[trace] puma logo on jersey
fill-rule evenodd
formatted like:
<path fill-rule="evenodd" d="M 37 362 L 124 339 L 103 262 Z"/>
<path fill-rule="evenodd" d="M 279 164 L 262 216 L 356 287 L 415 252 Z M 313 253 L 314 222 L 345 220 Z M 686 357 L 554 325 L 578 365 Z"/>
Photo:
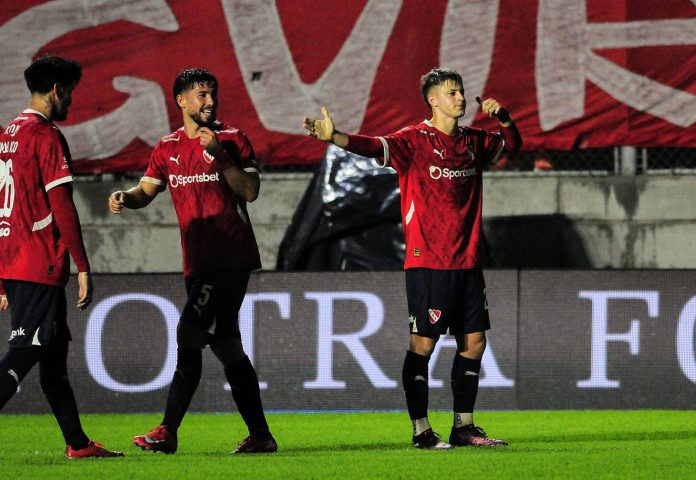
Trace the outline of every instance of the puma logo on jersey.
<path fill-rule="evenodd" d="M 180 155 L 175 156 L 177 157 L 170 156 L 169 160 L 179 165 L 179 159 Z"/>
<path fill-rule="evenodd" d="M 433 152 L 434 153 L 438 155 L 443 161 L 444 159 L 444 150 L 445 149 L 441 150 L 434 149 Z"/>
<path fill-rule="evenodd" d="M 433 309 L 428 309 L 429 320 L 431 324 L 435 324 L 440 318 L 441 314 L 441 310 Z"/>

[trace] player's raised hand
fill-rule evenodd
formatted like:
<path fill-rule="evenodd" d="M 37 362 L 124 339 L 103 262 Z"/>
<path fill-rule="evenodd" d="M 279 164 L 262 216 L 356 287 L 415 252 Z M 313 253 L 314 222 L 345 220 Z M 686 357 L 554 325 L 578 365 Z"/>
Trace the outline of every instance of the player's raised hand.
<path fill-rule="evenodd" d="M 125 205 L 125 195 L 123 191 L 116 191 L 109 196 L 108 202 L 108 206 L 110 211 L 115 214 L 121 214 Z"/>
<path fill-rule="evenodd" d="M 198 131 L 199 140 L 201 145 L 210 153 L 217 151 L 221 147 L 217 136 L 214 131 L 207 127 L 201 127 Z"/>
<path fill-rule="evenodd" d="M 88 306 L 92 302 L 93 286 L 90 272 L 79 272 L 77 279 L 79 288 L 77 308 L 82 310 Z"/>
<path fill-rule="evenodd" d="M 483 100 L 478 96 L 476 96 L 476 100 L 479 104 L 484 115 L 491 117 L 497 117 L 501 123 L 505 123 L 510 121 L 510 117 L 509 113 L 496 99 L 490 98 Z"/>
<path fill-rule="evenodd" d="M 303 128 L 307 131 L 309 135 L 319 140 L 327 142 L 333 141 L 333 136 L 335 132 L 335 126 L 327 108 L 324 105 L 321 109 L 324 119 L 315 119 L 305 116 L 303 119 Z"/>

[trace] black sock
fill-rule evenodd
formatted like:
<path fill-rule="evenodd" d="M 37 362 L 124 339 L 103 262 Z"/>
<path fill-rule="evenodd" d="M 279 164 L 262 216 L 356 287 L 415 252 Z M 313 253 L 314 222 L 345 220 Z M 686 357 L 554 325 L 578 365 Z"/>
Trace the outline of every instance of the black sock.
<path fill-rule="evenodd" d="M 66 444 L 71 446 L 75 451 L 88 447 L 89 439 L 82 428 L 77 405 L 68 377 L 67 366 L 68 345 L 64 344 L 53 347 L 46 347 L 39 364 L 40 372 L 40 381 L 41 387 L 60 428 Z"/>
<path fill-rule="evenodd" d="M 403 366 L 402 375 L 402 381 L 405 392 L 407 407 L 411 421 L 427 417 L 428 401 L 428 369 L 429 357 L 423 356 L 411 351 L 407 351 Z"/>
<path fill-rule="evenodd" d="M 185 414 L 189 407 L 191 401 L 200 381 L 202 369 L 202 350 L 197 348 L 178 348 L 177 355 L 177 364 L 175 373 L 170 387 L 164 417 L 161 423 L 166 426 L 170 433 L 176 437 L 178 429 L 182 422 Z"/>
<path fill-rule="evenodd" d="M 250 435 L 263 438 L 270 438 L 271 436 L 264 414 L 257 375 L 247 355 L 234 365 L 225 369 L 225 375 L 230 385 L 234 400 L 241 415 L 248 428 Z"/>
<path fill-rule="evenodd" d="M 481 366 L 481 360 L 476 360 L 463 357 L 458 354 L 455 357 L 451 373 L 451 383 L 453 394 L 453 407 L 455 413 L 472 413 L 477 395 L 479 383 L 479 374 Z"/>
<path fill-rule="evenodd" d="M 52 380 L 47 382 L 42 379 L 41 385 L 47 400 L 58 423 L 64 438 L 66 444 L 71 446 L 75 450 L 79 450 L 87 447 L 89 443 L 89 439 L 85 433 L 81 425 L 79 414 L 73 391 L 66 375 L 61 378 Z"/>

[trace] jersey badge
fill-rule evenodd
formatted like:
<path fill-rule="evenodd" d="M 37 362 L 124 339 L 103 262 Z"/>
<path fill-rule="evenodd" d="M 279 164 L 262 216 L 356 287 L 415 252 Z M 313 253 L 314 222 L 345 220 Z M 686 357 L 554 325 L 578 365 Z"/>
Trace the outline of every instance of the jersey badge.
<path fill-rule="evenodd" d="M 420 255 L 421 253 L 419 248 L 414 248 L 413 252 L 413 256 L 416 257 L 420 257 Z"/>
<path fill-rule="evenodd" d="M 435 309 L 428 309 L 428 314 L 430 323 L 434 325 L 440 318 L 441 314 L 441 310 Z"/>
<path fill-rule="evenodd" d="M 208 163 L 211 163 L 214 159 L 215 158 L 211 155 L 205 150 L 203 150 L 203 156 L 204 160 Z"/>

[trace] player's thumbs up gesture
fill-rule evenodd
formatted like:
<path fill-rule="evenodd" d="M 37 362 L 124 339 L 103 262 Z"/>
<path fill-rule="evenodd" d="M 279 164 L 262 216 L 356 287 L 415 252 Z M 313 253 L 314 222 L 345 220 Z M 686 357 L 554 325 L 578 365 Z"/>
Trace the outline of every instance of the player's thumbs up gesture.
<path fill-rule="evenodd" d="M 307 131 L 309 135 L 319 140 L 330 142 L 333 140 L 333 136 L 335 132 L 335 126 L 327 108 L 324 105 L 321 109 L 324 118 L 320 120 L 311 118 L 306 116 L 303 119 L 303 128 Z"/>

